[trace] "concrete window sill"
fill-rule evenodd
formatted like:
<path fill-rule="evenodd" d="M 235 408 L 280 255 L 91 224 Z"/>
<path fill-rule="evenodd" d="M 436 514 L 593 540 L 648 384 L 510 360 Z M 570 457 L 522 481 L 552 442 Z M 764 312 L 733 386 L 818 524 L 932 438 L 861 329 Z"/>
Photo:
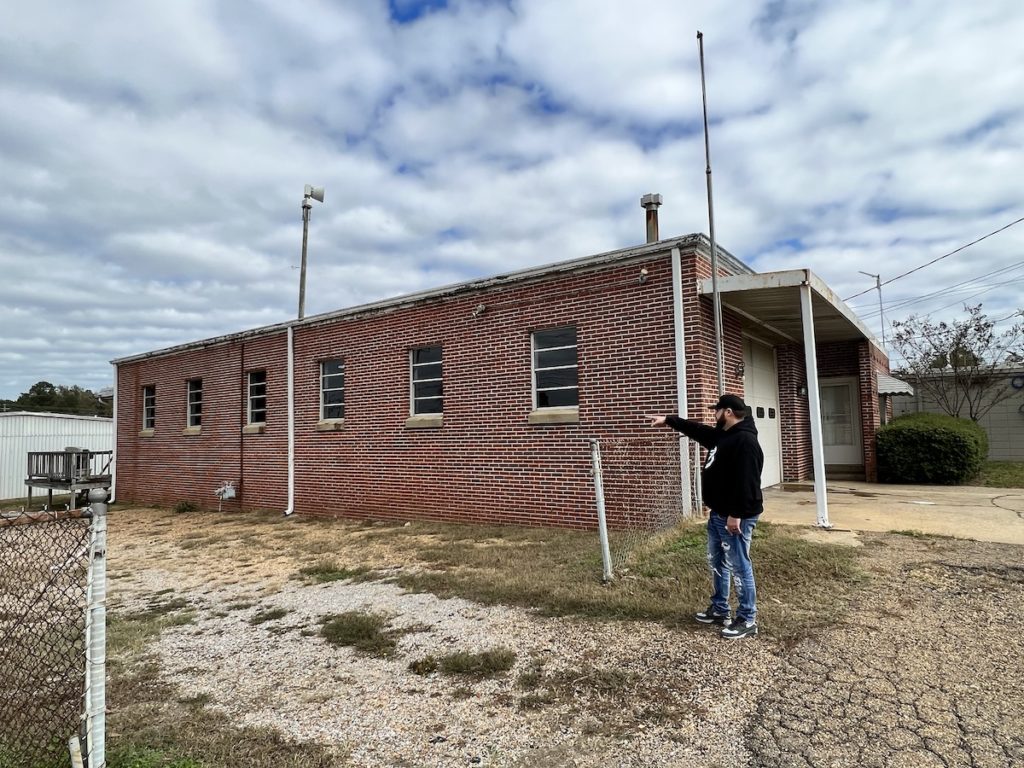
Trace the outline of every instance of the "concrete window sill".
<path fill-rule="evenodd" d="M 195 426 L 193 427 L 187 427 L 182 430 L 181 434 L 184 436 L 197 436 L 201 434 L 201 426 Z"/>
<path fill-rule="evenodd" d="M 559 408 L 538 408 L 531 412 L 528 417 L 528 424 L 533 425 L 566 424 L 575 424 L 579 423 L 579 414 L 578 407 L 561 407 Z"/>
<path fill-rule="evenodd" d="M 316 432 L 331 432 L 343 430 L 345 422 L 344 418 L 339 419 L 328 419 L 319 421 L 316 426 Z"/>
<path fill-rule="evenodd" d="M 245 425 L 242 429 L 242 434 L 264 434 L 266 430 L 266 423 L 253 423 Z"/>
<path fill-rule="evenodd" d="M 409 417 L 405 422 L 405 427 L 414 429 L 427 428 L 441 428 L 443 425 L 443 414 L 422 414 Z"/>
<path fill-rule="evenodd" d="M 155 429 L 146 429 L 140 430 L 139 435 L 140 438 L 150 438 L 154 437 L 155 433 Z"/>

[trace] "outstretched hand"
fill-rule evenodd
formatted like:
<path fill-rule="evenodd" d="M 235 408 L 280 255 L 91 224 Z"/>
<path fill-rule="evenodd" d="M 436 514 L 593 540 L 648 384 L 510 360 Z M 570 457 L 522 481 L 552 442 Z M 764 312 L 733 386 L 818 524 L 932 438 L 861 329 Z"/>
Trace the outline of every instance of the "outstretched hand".
<path fill-rule="evenodd" d="M 665 425 L 666 421 L 666 417 L 648 414 L 643 418 L 649 419 L 651 427 L 660 427 Z"/>

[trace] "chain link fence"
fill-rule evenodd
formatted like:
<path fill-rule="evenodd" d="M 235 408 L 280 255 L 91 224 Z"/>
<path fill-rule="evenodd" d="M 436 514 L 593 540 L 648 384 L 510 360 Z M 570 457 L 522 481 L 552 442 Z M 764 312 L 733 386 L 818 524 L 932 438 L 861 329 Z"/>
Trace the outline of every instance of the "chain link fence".
<path fill-rule="evenodd" d="M 671 530 L 681 522 L 702 515 L 698 491 L 699 456 L 692 443 L 672 437 L 655 438 L 596 439 L 590 440 L 595 490 L 598 507 L 604 574 L 606 580 L 628 568 L 628 561 L 661 534 Z"/>
<path fill-rule="evenodd" d="M 0 513 L 0 768 L 47 768 L 70 765 L 69 739 L 78 735 L 82 726 L 86 679 L 86 628 L 91 521 L 82 511 L 51 513 Z"/>

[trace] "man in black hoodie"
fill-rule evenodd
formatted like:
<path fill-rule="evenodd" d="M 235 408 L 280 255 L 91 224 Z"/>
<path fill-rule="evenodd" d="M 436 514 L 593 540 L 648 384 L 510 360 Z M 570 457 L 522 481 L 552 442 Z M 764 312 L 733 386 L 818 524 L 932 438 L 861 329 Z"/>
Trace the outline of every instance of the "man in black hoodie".
<path fill-rule="evenodd" d="M 734 394 L 723 394 L 714 406 L 716 425 L 712 427 L 674 415 L 650 417 L 652 426 L 668 426 L 695 440 L 709 451 L 701 475 L 703 501 L 711 510 L 708 522 L 708 560 L 712 573 L 713 591 L 710 606 L 694 616 L 699 623 L 723 625 L 722 638 L 735 639 L 757 634 L 756 615 L 756 588 L 750 553 L 752 534 L 763 508 L 760 482 L 763 465 L 763 453 L 757 439 L 757 429 L 742 399 Z M 734 577 L 738 602 L 735 619 L 731 618 L 729 603 L 730 576 Z"/>

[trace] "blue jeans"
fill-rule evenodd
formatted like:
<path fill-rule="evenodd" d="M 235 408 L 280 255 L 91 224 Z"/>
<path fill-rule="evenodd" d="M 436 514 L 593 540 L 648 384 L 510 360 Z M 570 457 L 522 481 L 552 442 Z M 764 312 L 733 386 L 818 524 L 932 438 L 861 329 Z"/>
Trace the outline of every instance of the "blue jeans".
<path fill-rule="evenodd" d="M 740 520 L 740 534 L 731 534 L 726 527 L 727 520 L 711 511 L 708 522 L 708 547 L 707 556 L 713 583 L 712 605 L 718 612 L 729 613 L 730 576 L 734 579 L 739 606 L 736 612 L 736 619 L 752 622 L 756 620 L 756 589 L 753 568 L 750 556 L 750 548 L 753 531 L 760 516 Z"/>

